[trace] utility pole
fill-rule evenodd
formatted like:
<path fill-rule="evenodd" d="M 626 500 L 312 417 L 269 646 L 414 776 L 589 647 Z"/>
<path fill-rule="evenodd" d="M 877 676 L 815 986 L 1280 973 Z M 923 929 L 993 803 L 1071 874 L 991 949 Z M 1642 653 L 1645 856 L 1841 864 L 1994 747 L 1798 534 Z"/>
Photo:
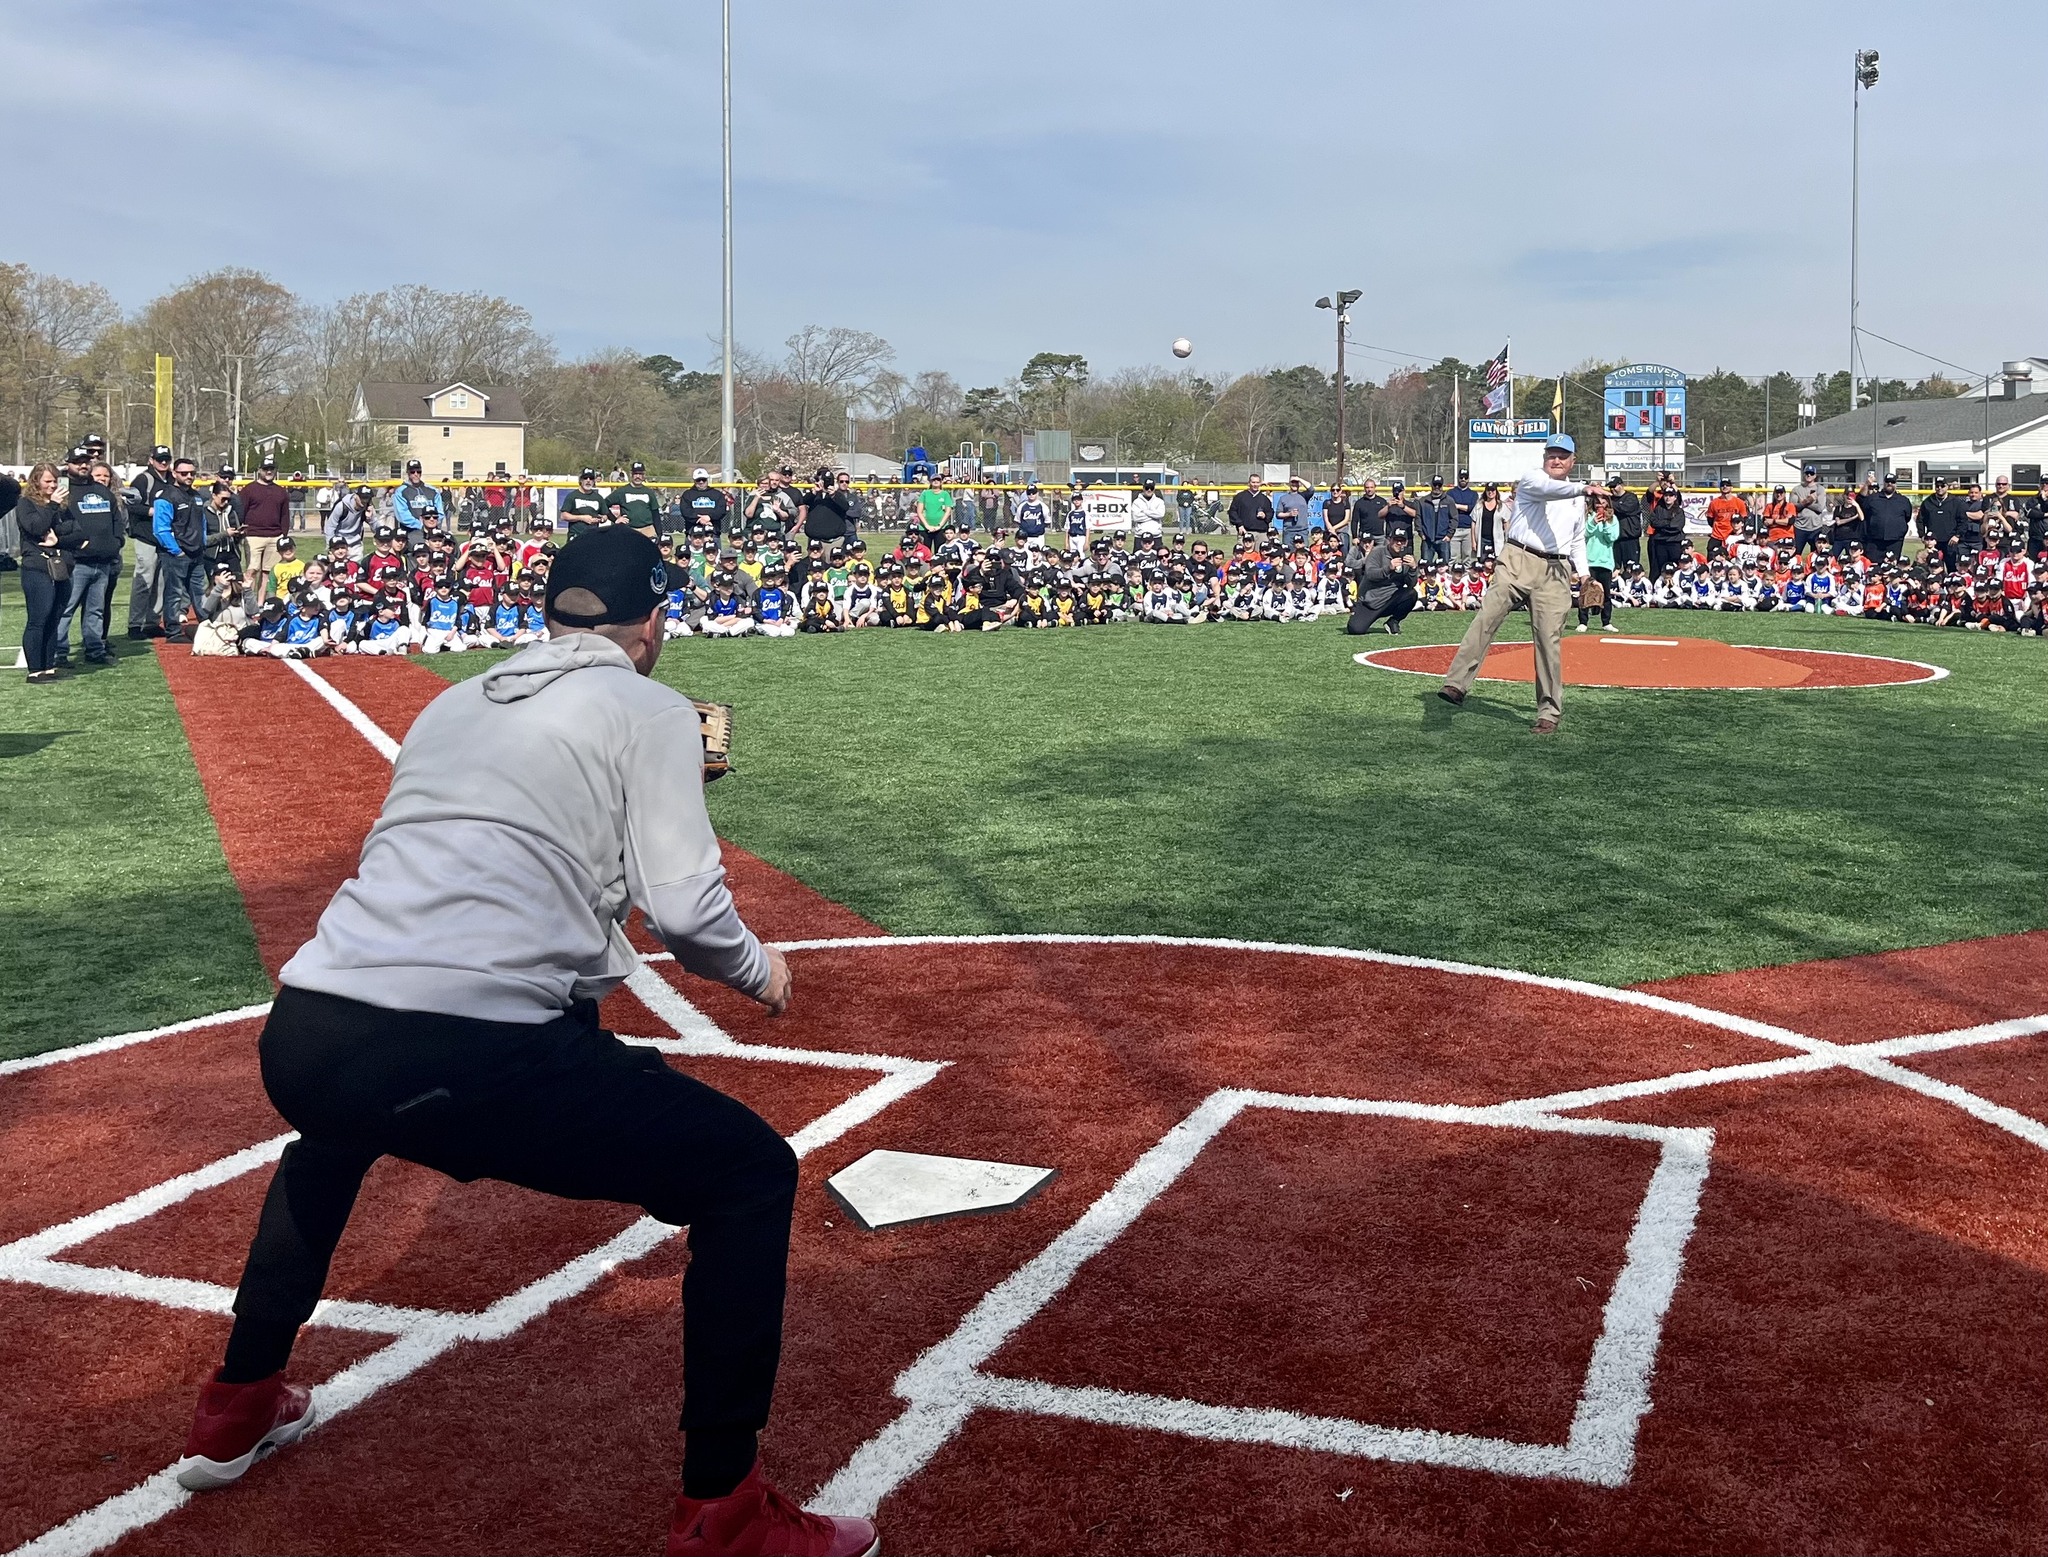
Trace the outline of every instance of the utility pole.
<path fill-rule="evenodd" d="M 1875 86 L 1878 76 L 1878 51 L 1859 49 L 1855 51 L 1852 91 L 1852 185 L 1849 335 L 1849 411 L 1856 409 L 1858 392 L 1857 353 L 1859 341 L 1857 320 L 1859 296 L 1858 281 L 1860 239 L 1860 102 L 1862 91 Z"/>
<path fill-rule="evenodd" d="M 231 461 L 238 475 L 243 473 L 241 428 L 242 430 L 242 393 L 244 356 L 236 355 L 233 359 L 235 368 L 233 384 L 232 437 L 233 453 Z"/>
<path fill-rule="evenodd" d="M 1330 296 L 1317 299 L 1315 307 L 1335 310 L 1337 331 L 1335 387 L 1336 397 L 1336 472 L 1334 485 L 1344 485 L 1346 478 L 1347 435 L 1347 392 L 1345 358 L 1346 331 L 1349 321 L 1349 307 L 1362 296 L 1362 291 L 1354 289 L 1336 292 L 1334 305 Z"/>
<path fill-rule="evenodd" d="M 732 182 L 730 33 L 731 27 L 731 0 L 723 0 L 721 47 L 723 231 L 722 276 L 722 348 L 720 478 L 730 482 L 736 474 L 734 392 Z"/>

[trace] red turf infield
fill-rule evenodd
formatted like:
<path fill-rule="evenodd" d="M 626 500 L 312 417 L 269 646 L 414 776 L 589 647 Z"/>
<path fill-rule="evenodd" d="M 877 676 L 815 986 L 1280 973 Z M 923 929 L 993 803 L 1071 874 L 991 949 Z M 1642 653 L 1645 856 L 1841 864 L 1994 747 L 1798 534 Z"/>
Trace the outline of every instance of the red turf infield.
<path fill-rule="evenodd" d="M 1602 1104 L 1596 1117 L 1715 1129 L 1712 1158 L 1626 1486 L 1608 1488 L 980 1410 L 881 1506 L 885 1541 L 900 1551 L 2039 1550 L 2047 1541 L 2048 1255 L 2040 1233 L 2048 1154 L 1945 1105 L 1839 1069 Z M 806 1160 L 797 1221 L 787 1357 L 767 1456 L 776 1477 L 808 1494 L 901 1411 L 891 1381 L 1219 1086 L 1466 1105 L 1787 1055 L 1778 1045 L 1592 995 L 1376 962 L 1191 947 L 902 944 L 799 952 L 800 1008 L 778 1023 L 728 994 L 656 969 L 741 1041 L 950 1061 L 935 1078 Z M 986 1365 L 1001 1376 L 1531 1442 L 1561 1442 L 1657 1151 L 1647 1143 L 1393 1117 L 1243 1114 Z M 500 1342 L 457 1348 L 339 1417 L 234 1489 L 134 1530 L 127 1551 L 623 1551 L 659 1543 L 675 1450 L 677 1244 L 665 1244 Z M 216 1359 L 223 1320 L 7 1284 L 17 1469 L 0 1501 L 0 1545 L 22 1540 L 134 1483 L 174 1455 L 191 1389 Z M 0 1166 L 13 1238 L 273 1135 L 244 1022 L 0 1079 Z M 473 1308 L 602 1240 L 626 1219 L 615 1207 L 569 1206 L 384 1164 L 337 1259 L 334 1296 Z M 821 1180 L 877 1145 L 1042 1164 L 1061 1176 L 1021 1210 L 870 1235 L 845 1222 Z M 2007 940 L 1854 961 L 1864 991 L 1913 988 L 1899 1032 L 2047 1009 L 2037 949 Z M 231 1284 L 263 1171 L 79 1247 L 76 1262 Z M 260 852 L 215 784 L 245 687 L 238 662 L 173 680 L 252 913 L 277 912 Z M 680 1060 L 792 1130 L 873 1078 L 753 1059 Z M 2048 1039 L 1914 1060 L 2040 1118 Z M 755 861 L 740 882 L 749 914 L 781 936 L 861 934 L 860 921 Z M 394 734 L 441 684 L 415 666 L 319 667 Z M 1686 997 L 1788 1019 L 1815 970 L 1712 989 L 1691 980 Z M 310 1330 L 301 1372 L 323 1378 L 383 1340 Z M 1944 955 L 2035 975 L 1943 997 Z M 338 743 L 357 739 L 288 672 L 274 690 Z M 335 814 L 335 837 L 367 828 L 381 784 Z M 628 995 L 608 1012 L 622 1032 L 664 1029 Z M 345 873 L 354 847 L 319 855 Z"/>
<path fill-rule="evenodd" d="M 1565 637 L 1562 652 L 1563 676 L 1568 685 L 1646 689 L 1807 689 L 1916 683 L 1940 678 L 1947 673 L 1936 667 L 1882 656 L 1770 647 L 1733 645 L 1710 639 L 1595 634 Z M 1419 645 L 1372 650 L 1353 656 L 1360 663 L 1376 668 L 1440 676 L 1448 672 L 1456 645 Z M 1482 680 L 1534 683 L 1534 650 L 1529 641 L 1497 643 L 1489 652 L 1479 673 Z"/>

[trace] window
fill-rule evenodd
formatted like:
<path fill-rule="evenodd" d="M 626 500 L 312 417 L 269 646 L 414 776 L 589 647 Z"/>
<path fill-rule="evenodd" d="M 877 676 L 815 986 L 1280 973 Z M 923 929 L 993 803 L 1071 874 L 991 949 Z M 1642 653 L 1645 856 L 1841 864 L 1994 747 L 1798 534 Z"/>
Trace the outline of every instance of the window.
<path fill-rule="evenodd" d="M 460 481 L 464 478 L 464 463 L 460 461 L 453 461 L 451 469 L 451 480 Z"/>
<path fill-rule="evenodd" d="M 452 436 L 452 427 L 447 425 L 443 425 L 440 430 L 442 431 L 444 438 Z"/>
<path fill-rule="evenodd" d="M 401 425 L 396 429 L 396 440 L 398 444 L 403 445 L 408 444 L 410 440 L 410 431 L 409 426 Z"/>
<path fill-rule="evenodd" d="M 508 473 L 506 463 L 502 461 L 497 461 L 494 467 L 494 473 L 499 476 L 504 476 Z"/>
<path fill-rule="evenodd" d="M 389 467 L 389 476 L 393 479 L 402 479 L 402 467 L 400 462 L 396 461 L 391 461 Z"/>
<path fill-rule="evenodd" d="M 462 410 L 468 408 L 470 402 L 467 392 L 458 389 L 449 396 L 449 404 L 452 409 Z"/>

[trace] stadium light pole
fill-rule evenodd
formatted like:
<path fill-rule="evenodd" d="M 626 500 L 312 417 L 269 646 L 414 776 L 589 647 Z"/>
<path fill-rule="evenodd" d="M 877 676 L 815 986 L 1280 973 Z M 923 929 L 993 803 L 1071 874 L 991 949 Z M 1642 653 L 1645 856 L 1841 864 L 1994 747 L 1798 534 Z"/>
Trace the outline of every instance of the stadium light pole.
<path fill-rule="evenodd" d="M 1849 399 L 1847 409 L 1853 412 L 1857 407 L 1858 381 L 1856 364 L 1858 344 L 1858 270 L 1860 239 L 1860 101 L 1862 92 L 1875 86 L 1879 76 L 1877 50 L 1859 49 L 1855 51 L 1852 90 L 1852 183 L 1849 348 Z"/>
<path fill-rule="evenodd" d="M 1337 335 L 1335 384 L 1336 398 L 1336 433 L 1337 449 L 1335 485 L 1344 485 L 1346 478 L 1347 429 L 1347 395 L 1345 365 L 1345 339 L 1349 318 L 1349 307 L 1363 295 L 1360 289 L 1336 292 L 1334 305 L 1329 295 L 1316 300 L 1315 307 L 1335 310 Z"/>
<path fill-rule="evenodd" d="M 732 188 L 730 38 L 731 0 L 723 0 L 721 44 L 723 239 L 722 244 L 722 337 L 720 478 L 730 483 L 735 475 Z"/>

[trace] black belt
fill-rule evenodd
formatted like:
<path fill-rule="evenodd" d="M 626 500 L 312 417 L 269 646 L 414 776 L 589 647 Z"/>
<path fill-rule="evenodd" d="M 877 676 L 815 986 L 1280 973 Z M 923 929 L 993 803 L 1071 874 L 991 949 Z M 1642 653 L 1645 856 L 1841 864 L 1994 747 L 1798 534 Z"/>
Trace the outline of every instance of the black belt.
<path fill-rule="evenodd" d="M 1545 551 L 1514 539 L 1510 538 L 1508 544 L 1531 554 L 1556 562 L 1567 562 L 1572 559 L 1562 554 Z"/>

